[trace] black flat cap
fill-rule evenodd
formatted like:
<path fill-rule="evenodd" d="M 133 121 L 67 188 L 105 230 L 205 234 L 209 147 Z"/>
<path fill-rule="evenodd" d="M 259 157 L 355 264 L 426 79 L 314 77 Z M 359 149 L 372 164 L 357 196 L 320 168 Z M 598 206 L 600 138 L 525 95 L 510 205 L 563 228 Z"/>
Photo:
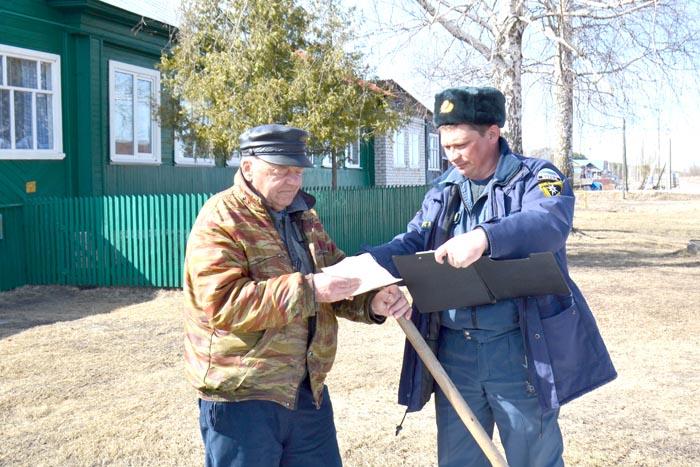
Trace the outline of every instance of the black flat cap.
<path fill-rule="evenodd" d="M 302 129 L 278 124 L 266 124 L 246 130 L 239 138 L 241 152 L 243 156 L 254 156 L 272 164 L 302 167 L 314 167 L 306 155 L 306 140 L 309 134 Z"/>
<path fill-rule="evenodd" d="M 434 114 L 434 122 L 436 126 L 465 123 L 478 124 L 495 124 L 502 128 L 505 123 L 505 97 L 500 91 L 491 87 L 460 87 L 447 89 L 435 95 Z"/>

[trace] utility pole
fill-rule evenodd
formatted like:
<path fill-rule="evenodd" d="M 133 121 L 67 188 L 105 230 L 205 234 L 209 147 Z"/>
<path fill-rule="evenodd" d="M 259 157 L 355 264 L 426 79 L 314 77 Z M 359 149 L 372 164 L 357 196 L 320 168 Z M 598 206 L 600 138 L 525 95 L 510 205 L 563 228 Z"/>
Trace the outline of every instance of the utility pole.
<path fill-rule="evenodd" d="M 660 114 L 657 109 L 657 146 L 656 157 L 657 161 L 656 166 L 659 170 L 661 170 L 661 153 L 660 130 Z M 658 177 L 658 179 L 655 185 L 652 183 L 653 186 L 657 186 L 660 183 L 662 175 L 660 171 Z"/>
<path fill-rule="evenodd" d="M 625 199 L 628 188 L 628 167 L 627 163 L 626 140 L 626 121 L 623 117 L 623 124 L 622 128 L 623 134 L 623 155 L 622 153 L 623 159 L 623 199 Z"/>

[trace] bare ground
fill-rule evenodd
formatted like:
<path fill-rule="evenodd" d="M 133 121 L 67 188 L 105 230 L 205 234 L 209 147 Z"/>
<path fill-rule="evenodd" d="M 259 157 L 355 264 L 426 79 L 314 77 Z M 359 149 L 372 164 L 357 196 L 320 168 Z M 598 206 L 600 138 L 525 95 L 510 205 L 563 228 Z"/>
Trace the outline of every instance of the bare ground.
<path fill-rule="evenodd" d="M 0 295 L 0 465 L 202 465 L 202 446 L 198 435 L 196 397 L 184 381 L 181 357 L 181 296 L 180 292 L 137 289 L 80 289 L 65 287 L 26 287 Z M 685 248 L 689 239 L 700 239 L 700 196 L 673 194 L 629 194 L 624 201 L 615 193 L 582 193 L 579 197 L 575 223 L 577 232 L 569 238 L 569 253 L 572 275 L 589 299 L 620 376 L 616 381 L 563 407 L 560 419 L 565 438 L 565 461 L 571 466 L 700 466 L 700 405 L 696 397 L 700 386 L 700 257 L 689 254 Z M 394 322 L 372 327 L 342 321 L 338 358 L 328 382 L 333 400 L 341 452 L 347 466 L 427 466 L 436 465 L 434 411 L 431 404 L 419 413 L 409 414 L 399 437 L 393 433 L 404 412 L 394 401 L 403 346 L 402 332 Z"/>

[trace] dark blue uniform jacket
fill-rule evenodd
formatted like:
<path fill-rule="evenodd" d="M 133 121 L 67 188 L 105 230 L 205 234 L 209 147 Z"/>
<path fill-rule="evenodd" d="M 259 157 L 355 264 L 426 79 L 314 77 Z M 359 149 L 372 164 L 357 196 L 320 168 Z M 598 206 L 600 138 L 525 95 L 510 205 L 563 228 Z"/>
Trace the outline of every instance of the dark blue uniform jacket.
<path fill-rule="evenodd" d="M 524 338 L 530 380 L 536 389 L 541 407 L 553 409 L 614 379 L 616 373 L 591 311 L 579 289 L 569 276 L 566 259 L 565 244 L 573 223 L 574 195 L 570 185 L 556 167 L 545 160 L 528 158 L 512 153 L 505 140 L 500 138 L 501 155 L 488 193 L 489 217 L 477 227 L 484 229 L 488 238 L 490 258 L 494 260 L 524 258 L 533 253 L 549 251 L 554 254 L 572 293 L 568 296 L 550 296 L 522 297 L 516 300 L 519 310 L 519 325 Z M 367 249 L 380 264 L 399 277 L 391 256 L 411 254 L 436 248 L 450 238 L 453 218 L 460 201 L 456 186 L 441 183 L 454 169 L 449 169 L 425 196 L 421 209 L 409 223 L 407 232 L 397 236 L 387 244 Z M 399 391 L 399 403 L 407 406 L 409 411 L 421 410 L 433 392 L 433 380 L 410 344 L 406 342 Z M 414 310 L 412 320 L 431 347 L 435 348 L 439 334 L 439 313 L 422 314 Z"/>

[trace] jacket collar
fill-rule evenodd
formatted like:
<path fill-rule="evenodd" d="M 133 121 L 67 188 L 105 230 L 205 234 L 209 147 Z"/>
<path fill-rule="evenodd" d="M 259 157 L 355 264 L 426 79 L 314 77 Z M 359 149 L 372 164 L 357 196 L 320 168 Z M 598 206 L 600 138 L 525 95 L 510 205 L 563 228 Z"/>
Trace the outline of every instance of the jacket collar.
<path fill-rule="evenodd" d="M 234 176 L 234 181 L 233 190 L 235 195 L 246 205 L 252 210 L 258 212 L 268 212 L 268 206 L 266 206 L 261 196 L 250 185 L 244 178 L 239 169 Z M 301 190 L 300 189 L 292 202 L 287 208 L 287 214 L 304 211 L 311 209 L 315 206 L 316 200 L 313 196 Z"/>
<path fill-rule="evenodd" d="M 511 151 L 507 142 L 503 137 L 499 137 L 499 143 L 500 157 L 494 175 L 494 184 L 505 185 L 519 172 L 522 166 L 521 160 Z"/>
<path fill-rule="evenodd" d="M 493 176 L 493 184 L 506 185 L 519 170 L 522 166 L 520 159 L 511 151 L 507 142 L 503 137 L 499 137 L 499 158 L 496 169 Z M 460 184 L 467 180 L 455 167 L 452 167 L 434 182 L 437 185 Z"/>

